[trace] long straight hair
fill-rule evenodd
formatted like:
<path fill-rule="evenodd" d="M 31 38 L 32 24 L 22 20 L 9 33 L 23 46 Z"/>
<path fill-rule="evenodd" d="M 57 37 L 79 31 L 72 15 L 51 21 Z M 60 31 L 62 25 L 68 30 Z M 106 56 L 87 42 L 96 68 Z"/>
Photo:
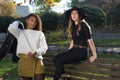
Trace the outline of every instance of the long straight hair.
<path fill-rule="evenodd" d="M 75 24 L 71 17 L 71 15 L 69 16 L 68 29 L 69 33 L 68 37 L 71 38 L 72 38 L 73 26 L 73 24 Z M 81 29 L 81 24 L 80 26 L 81 20 L 79 13 L 78 15 L 79 19 L 78 20 L 78 28 L 76 32 L 76 33 L 79 37 L 79 33 Z"/>
<path fill-rule="evenodd" d="M 35 17 L 36 19 L 36 25 L 34 29 L 32 30 L 37 30 L 42 31 L 42 23 L 41 18 L 36 14 L 32 13 L 30 14 L 25 18 L 28 19 L 31 17 Z"/>

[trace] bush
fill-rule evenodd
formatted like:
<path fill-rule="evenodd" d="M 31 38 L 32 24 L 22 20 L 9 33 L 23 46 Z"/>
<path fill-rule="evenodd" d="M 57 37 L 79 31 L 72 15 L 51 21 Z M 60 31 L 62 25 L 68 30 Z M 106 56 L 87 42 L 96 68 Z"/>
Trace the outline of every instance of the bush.
<path fill-rule="evenodd" d="M 9 25 L 13 20 L 14 22 L 14 18 L 9 16 L 0 16 L 0 32 L 7 32 L 7 29 Z"/>
<path fill-rule="evenodd" d="M 63 32 L 63 30 L 59 30 L 55 31 L 50 31 L 46 33 L 46 40 L 48 44 L 54 44 L 52 43 L 59 44 L 61 42 L 62 42 L 68 39 L 67 34 L 68 36 L 67 32 Z"/>
<path fill-rule="evenodd" d="M 0 28 L 0 32 L 5 32 L 6 34 L 9 24 L 16 20 L 21 21 L 25 26 L 26 28 L 26 24 L 25 17 L 20 18 L 16 18 L 16 19 L 12 17 L 8 16 L 0 16 L 0 25 L 1 23 Z"/>
<path fill-rule="evenodd" d="M 120 25 L 120 19 L 119 21 L 120 17 L 120 4 L 118 5 L 117 6 L 112 8 L 108 14 L 107 19 L 107 23 L 108 25 L 112 25 L 116 27 Z"/>
<path fill-rule="evenodd" d="M 58 24 L 58 28 L 66 31 L 68 27 L 68 20 L 65 16 L 65 14 L 63 14 L 58 17 L 59 19 Z"/>
<path fill-rule="evenodd" d="M 52 31 L 57 29 L 58 17 L 56 13 L 46 13 L 42 15 L 41 16 L 42 21 L 43 25 L 42 23 L 43 27 L 44 32 L 45 31 L 49 30 Z"/>
<path fill-rule="evenodd" d="M 100 8 L 91 6 L 84 6 L 80 7 L 83 8 L 83 9 L 87 15 L 86 21 L 88 21 L 88 22 L 92 27 L 97 28 L 101 27 L 105 27 L 106 23 L 106 15 L 104 11 Z"/>

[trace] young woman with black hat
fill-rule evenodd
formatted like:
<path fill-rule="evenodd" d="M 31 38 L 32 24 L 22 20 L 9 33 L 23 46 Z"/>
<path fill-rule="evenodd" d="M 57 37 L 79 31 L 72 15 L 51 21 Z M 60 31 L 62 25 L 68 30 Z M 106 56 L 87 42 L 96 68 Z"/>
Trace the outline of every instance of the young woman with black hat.
<path fill-rule="evenodd" d="M 85 22 L 86 15 L 83 10 L 83 9 L 75 7 L 72 8 L 65 12 L 66 16 L 69 20 L 68 26 L 69 32 L 69 36 L 72 40 L 69 47 L 69 50 L 65 52 L 59 54 L 55 56 L 54 60 L 53 60 L 56 67 L 55 75 L 54 76 L 54 80 L 59 80 L 60 76 L 64 74 L 65 76 L 66 74 L 66 73 L 64 69 L 64 64 L 76 63 L 82 61 L 86 60 L 88 56 L 88 49 L 87 51 L 88 45 L 89 45 L 93 55 L 89 58 L 90 62 L 94 62 L 97 57 L 96 51 L 93 40 L 92 39 L 91 35 L 91 31 L 90 27 L 86 21 Z"/>

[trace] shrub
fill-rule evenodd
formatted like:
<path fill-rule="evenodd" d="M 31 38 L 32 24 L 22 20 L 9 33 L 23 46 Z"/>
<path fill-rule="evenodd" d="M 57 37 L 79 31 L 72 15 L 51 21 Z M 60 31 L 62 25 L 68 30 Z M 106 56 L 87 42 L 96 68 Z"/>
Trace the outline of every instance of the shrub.
<path fill-rule="evenodd" d="M 46 39 L 48 44 L 56 43 L 59 44 L 59 42 L 62 42 L 68 39 L 67 34 L 68 36 L 67 32 L 63 32 L 63 30 L 58 30 L 56 31 L 50 31 L 46 33 Z"/>
<path fill-rule="evenodd" d="M 91 6 L 82 6 L 81 9 L 82 7 L 87 15 L 86 21 L 88 21 L 88 22 L 92 27 L 97 28 L 101 27 L 105 27 L 106 23 L 106 15 L 104 11 L 100 8 Z"/>
<path fill-rule="evenodd" d="M 0 32 L 7 32 L 7 29 L 9 25 L 13 20 L 14 22 L 14 18 L 9 16 L 0 16 Z"/>
<path fill-rule="evenodd" d="M 120 17 L 120 4 L 118 5 L 117 6 L 112 8 L 108 14 L 107 19 L 107 23 L 108 25 L 112 25 L 116 27 L 120 25 L 120 19 L 119 21 Z"/>
<path fill-rule="evenodd" d="M 46 13 L 42 15 L 41 16 L 42 21 L 43 25 L 43 30 L 45 31 L 49 30 L 52 31 L 57 29 L 58 18 L 57 14 L 53 13 L 48 13 L 50 12 Z"/>

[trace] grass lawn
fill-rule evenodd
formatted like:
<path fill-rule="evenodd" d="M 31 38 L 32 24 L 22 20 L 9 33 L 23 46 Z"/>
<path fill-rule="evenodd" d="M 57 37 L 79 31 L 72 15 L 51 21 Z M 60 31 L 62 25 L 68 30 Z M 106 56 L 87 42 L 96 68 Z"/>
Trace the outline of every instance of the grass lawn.
<path fill-rule="evenodd" d="M 120 45 L 120 39 L 93 39 L 93 40 L 96 46 L 97 45 Z M 66 39 L 68 40 L 64 40 L 56 42 L 52 42 L 49 44 L 61 44 L 59 45 L 64 46 L 65 45 L 66 46 L 67 45 L 68 47 L 71 41 L 71 39 Z"/>
<path fill-rule="evenodd" d="M 7 57 L 4 58 L 4 59 L 0 61 L 0 77 L 4 79 L 2 80 L 18 80 L 17 69 L 17 64 L 12 63 L 11 59 Z"/>
<path fill-rule="evenodd" d="M 93 39 L 95 44 L 98 45 L 120 45 L 120 39 Z"/>

